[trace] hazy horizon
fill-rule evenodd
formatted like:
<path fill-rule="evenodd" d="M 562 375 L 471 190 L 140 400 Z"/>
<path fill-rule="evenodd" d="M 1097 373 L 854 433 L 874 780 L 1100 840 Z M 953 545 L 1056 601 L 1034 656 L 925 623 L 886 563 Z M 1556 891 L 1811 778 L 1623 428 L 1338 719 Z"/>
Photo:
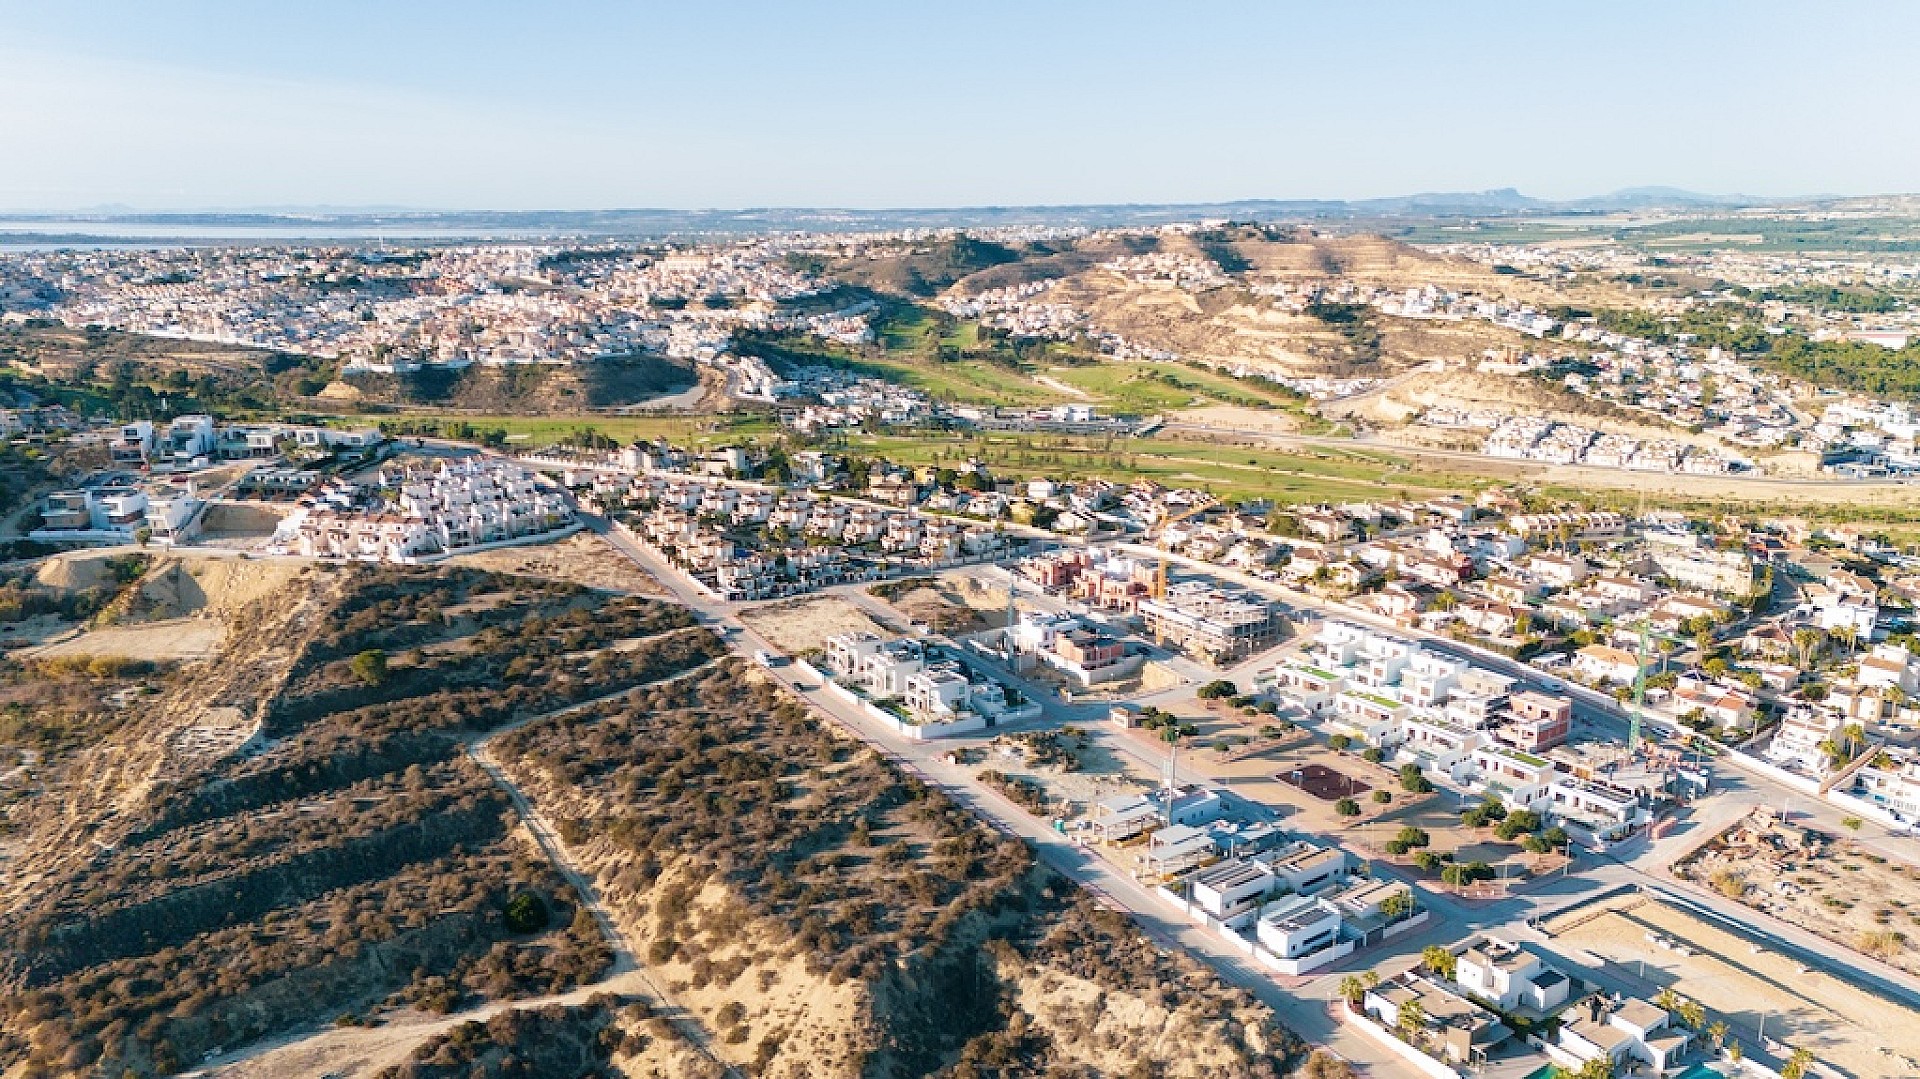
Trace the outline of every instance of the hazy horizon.
<path fill-rule="evenodd" d="M 1908 106 L 1920 85 L 1906 45 L 1920 29 L 1920 7 L 1856 2 L 1831 5 L 1637 2 L 1547 11 L 1522 3 L 1368 5 L 1364 10 L 1219 2 L 1176 11 L 1141 3 L 910 7 L 877 3 L 633 5 L 586 2 L 541 11 L 503 3 L 261 7 L 231 0 L 50 6 L 0 0 L 8 35 L 0 47 L 0 208 L 63 213 L 118 203 L 141 213 L 267 206 L 578 210 L 612 207 L 946 207 L 1214 203 L 1247 199 L 1355 199 L 1515 187 L 1539 198 L 1569 199 L 1651 184 L 1719 194 L 1912 190 L 1920 173 L 1920 125 Z"/>

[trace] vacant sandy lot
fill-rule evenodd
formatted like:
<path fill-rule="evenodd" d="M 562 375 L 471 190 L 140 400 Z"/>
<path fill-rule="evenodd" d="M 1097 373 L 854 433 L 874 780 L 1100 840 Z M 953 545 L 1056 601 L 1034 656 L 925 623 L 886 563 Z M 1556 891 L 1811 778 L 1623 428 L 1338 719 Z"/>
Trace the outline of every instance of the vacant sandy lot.
<path fill-rule="evenodd" d="M 157 661 L 161 660 L 202 658 L 214 654 L 225 638 L 226 626 L 218 619 L 196 618 L 179 618 L 91 630 L 77 637 L 41 648 L 28 650 L 27 654 L 45 657 L 72 655 L 114 656 Z"/>
<path fill-rule="evenodd" d="M 827 639 L 838 634 L 854 632 L 870 632 L 883 636 L 895 635 L 848 602 L 834 597 L 815 597 L 772 604 L 743 611 L 739 618 L 779 649 L 790 654 L 823 648 Z"/>
<path fill-rule="evenodd" d="M 663 595 L 667 592 L 653 577 L 597 537 L 586 533 L 577 533 L 555 542 L 541 545 L 498 549 L 454 556 L 445 560 L 446 564 L 504 573 L 570 581 L 596 590 L 626 594 Z"/>
<path fill-rule="evenodd" d="M 1300 426 L 1296 415 L 1278 410 L 1258 409 L 1234 405 L 1213 405 L 1174 412 L 1170 418 L 1178 422 L 1243 432 L 1256 432 L 1280 434 L 1297 432 Z"/>
<path fill-rule="evenodd" d="M 1737 891 L 1740 901 L 1790 923 L 1911 972 L 1920 972 L 1920 952 L 1909 938 L 1920 936 L 1920 868 L 1884 858 L 1843 837 L 1827 837 L 1805 850 L 1762 829 L 1737 824 L 1676 870 L 1679 874 L 1728 895 Z"/>
<path fill-rule="evenodd" d="M 1645 989 L 1650 993 L 1668 985 L 1703 1004 L 1714 1017 L 1726 1019 L 1745 1042 L 1754 1042 L 1763 1013 L 1768 1038 L 1813 1050 L 1818 1059 L 1857 1079 L 1892 1079 L 1920 1074 L 1920 1013 L 1848 986 L 1824 974 L 1802 970 L 1797 962 L 1773 953 L 1657 902 L 1622 899 L 1611 912 L 1559 932 L 1554 942 L 1563 949 L 1584 950 L 1611 962 L 1610 974 L 1634 983 L 1644 961 Z M 1647 940 L 1650 932 L 1690 945 L 1694 954 L 1684 956 Z M 1577 912 L 1555 924 L 1575 923 L 1586 912 Z"/>

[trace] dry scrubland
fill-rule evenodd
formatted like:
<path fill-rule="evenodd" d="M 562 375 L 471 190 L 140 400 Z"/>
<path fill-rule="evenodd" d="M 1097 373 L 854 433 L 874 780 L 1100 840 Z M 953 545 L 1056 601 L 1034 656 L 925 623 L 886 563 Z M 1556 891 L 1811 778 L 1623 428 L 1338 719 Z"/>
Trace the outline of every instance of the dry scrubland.
<path fill-rule="evenodd" d="M 730 662 L 702 677 L 649 688 L 625 700 L 530 725 L 501 739 L 497 753 L 598 878 L 598 888 L 649 968 L 714 1035 L 717 1051 L 754 1074 L 776 1077 L 1052 1075 L 1256 1076 L 1275 1073 L 1291 1045 L 1264 1008 L 1187 961 L 1158 953 L 1122 916 L 1100 910 L 1079 890 L 1036 863 L 1023 843 L 996 835 L 945 798 L 829 728 L 757 673 Z"/>
<path fill-rule="evenodd" d="M 1277 1076 L 1295 1046 L 1264 1006 L 1185 959 L 1164 954 L 1011 841 L 820 722 L 673 605 L 464 566 L 411 569 L 160 560 L 113 563 L 66 559 L 3 584 L 16 609 L 63 602 L 134 619 L 187 609 L 226 631 L 214 656 L 155 663 L 79 655 L 11 658 L 0 682 L 8 798 L 0 830 L 0 1076 L 147 1077 L 219 1059 L 223 1075 L 717 1077 L 714 1051 L 748 1075 L 782 1077 Z M 533 840 L 505 787 L 468 752 L 479 739 L 589 874 L 623 940 L 603 936 L 595 906 Z M 624 960 L 627 945 L 645 970 L 611 975 Z"/>
<path fill-rule="evenodd" d="M 571 890 L 518 829 L 504 793 L 462 754 L 464 740 L 510 721 L 694 668 L 721 650 L 679 607 L 591 595 L 576 587 L 462 570 L 310 570 L 235 612 L 229 646 L 218 658 L 146 675 L 143 707 L 103 716 L 89 738 L 32 770 L 38 787 L 6 808 L 12 859 L 0 865 L 0 1066 L 9 1075 L 146 1075 L 172 1072 L 206 1055 L 351 1016 L 450 1011 L 486 1000 L 545 994 L 597 978 L 609 949 Z M 199 755 L 170 751 L 215 712 L 252 727 L 257 752 Z M 390 656 L 383 669 L 355 657 L 371 648 Z"/>

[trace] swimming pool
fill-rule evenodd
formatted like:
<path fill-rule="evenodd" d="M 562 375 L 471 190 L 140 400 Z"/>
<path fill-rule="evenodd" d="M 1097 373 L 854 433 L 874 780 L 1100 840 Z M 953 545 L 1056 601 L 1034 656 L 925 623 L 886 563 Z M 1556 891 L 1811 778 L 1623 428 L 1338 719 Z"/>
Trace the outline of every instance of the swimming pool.
<path fill-rule="evenodd" d="M 1697 1063 L 1679 1075 L 1674 1079 L 1724 1079 L 1723 1073 L 1704 1063 Z"/>

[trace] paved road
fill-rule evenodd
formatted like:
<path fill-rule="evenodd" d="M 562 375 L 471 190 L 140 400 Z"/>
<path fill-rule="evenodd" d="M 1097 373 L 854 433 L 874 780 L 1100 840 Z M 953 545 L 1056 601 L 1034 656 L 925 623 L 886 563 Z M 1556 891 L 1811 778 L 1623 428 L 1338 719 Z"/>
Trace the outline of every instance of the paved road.
<path fill-rule="evenodd" d="M 1332 1019 L 1324 1000 L 1305 997 L 1288 990 L 1250 959 L 1230 949 L 1225 942 L 1172 915 L 1166 905 L 1130 877 L 974 779 L 971 773 L 940 760 L 948 746 L 907 740 L 816 685 L 790 683 L 809 704 L 845 730 L 936 787 L 1004 833 L 1025 838 L 1045 863 L 1077 882 L 1115 908 L 1128 912 L 1149 934 L 1163 943 L 1177 945 L 1212 967 L 1226 981 L 1245 988 L 1267 1003 L 1288 1027 L 1311 1042 L 1328 1046 L 1370 1075 L 1414 1079 L 1419 1073 L 1368 1039 Z M 733 650 L 748 655 L 758 650 L 779 651 L 733 616 L 730 605 L 713 600 L 644 549 L 597 520 L 590 526 L 614 548 L 660 580 L 704 621 L 722 628 Z"/>
<path fill-rule="evenodd" d="M 1296 1033 L 1330 1048 L 1377 1076 L 1412 1076 L 1411 1066 L 1335 1020 L 1328 1007 L 1344 974 L 1371 965 L 1385 976 L 1411 966 L 1427 944 L 1450 944 L 1478 930 L 1498 929 L 1528 938 L 1530 922 L 1622 888 L 1659 889 L 1754 928 L 1762 935 L 1833 962 L 1834 946 L 1815 935 L 1671 876 L 1666 867 L 1698 843 L 1758 805 L 1791 806 L 1794 818 L 1838 831 L 1841 812 L 1761 776 L 1721 771 L 1714 796 L 1700 803 L 1674 832 L 1656 841 L 1642 834 L 1599 855 L 1584 851 L 1566 876 L 1532 884 L 1527 891 L 1494 900 L 1471 900 L 1430 892 L 1425 899 L 1434 916 L 1426 927 L 1368 953 L 1359 953 L 1336 970 L 1289 986 L 1216 938 L 1174 915 L 1164 903 L 1116 868 L 938 758 L 946 747 L 907 740 L 814 686 L 799 690 L 809 703 L 860 738 L 926 778 L 1004 832 L 1025 837 L 1046 862 L 1127 913 L 1155 938 L 1181 947 L 1211 965 L 1224 979 L 1257 993 Z M 1380 625 L 1536 684 L 1575 692 L 1577 721 L 1618 738 L 1624 735 L 1625 721 L 1613 699 L 1550 679 L 1527 665 L 1443 638 L 1384 624 Z M 702 619 L 724 627 L 736 651 L 777 650 L 732 616 L 732 607 L 697 592 L 677 573 L 619 534 L 603 530 L 606 540 L 674 590 Z M 1286 598 L 1297 609 L 1365 623 L 1370 619 L 1257 579 L 1207 564 L 1198 568 Z M 1035 726 L 1096 722 L 1105 705 L 1067 705 L 1037 693 L 1047 713 Z M 1858 968 L 1902 991 L 1920 992 L 1920 979 L 1859 956 Z M 1859 834 L 1865 844 L 1912 861 L 1914 843 L 1867 827 Z M 1105 741 L 1156 769 L 1162 760 L 1119 737 Z M 1270 651 L 1225 673 L 1238 678 L 1274 661 Z M 991 660 L 975 655 L 968 657 L 999 677 L 1010 674 Z M 859 606 L 873 602 L 857 589 L 846 594 Z M 1203 781 L 1183 769 L 1182 780 Z"/>

